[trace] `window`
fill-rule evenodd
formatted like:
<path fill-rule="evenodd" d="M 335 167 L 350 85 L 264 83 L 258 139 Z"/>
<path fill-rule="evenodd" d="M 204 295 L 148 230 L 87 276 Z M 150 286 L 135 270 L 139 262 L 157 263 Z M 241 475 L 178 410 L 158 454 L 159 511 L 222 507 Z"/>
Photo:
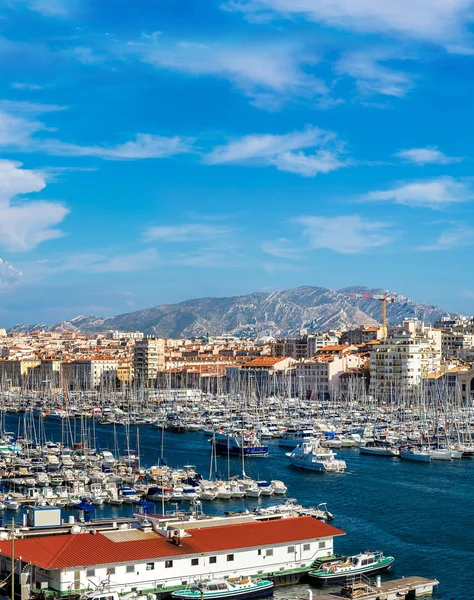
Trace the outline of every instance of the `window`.
<path fill-rule="evenodd" d="M 326 546 L 326 542 L 324 541 L 320 542 L 319 541 L 319 546 L 320 550 L 321 548 L 325 548 Z"/>
<path fill-rule="evenodd" d="M 266 556 L 273 556 L 273 549 L 267 549 L 266 552 Z"/>
<path fill-rule="evenodd" d="M 303 551 L 309 551 L 311 548 L 311 544 L 308 543 L 303 545 Z"/>
<path fill-rule="evenodd" d="M 191 565 L 193 566 L 197 566 L 199 564 L 199 560 L 198 558 L 195 558 L 191 559 Z"/>
<path fill-rule="evenodd" d="M 234 556 L 233 554 L 229 554 L 228 556 L 227 554 L 227 562 L 235 561 L 234 560 Z"/>
<path fill-rule="evenodd" d="M 95 570 L 93 569 L 87 569 L 86 574 L 87 577 L 94 577 L 95 575 Z"/>
<path fill-rule="evenodd" d="M 258 549 L 258 555 L 260 556 L 262 554 L 262 550 L 260 549 Z"/>
<path fill-rule="evenodd" d="M 109 576 L 110 575 L 115 575 L 116 571 L 115 567 L 109 567 L 107 572 Z"/>
<path fill-rule="evenodd" d="M 294 553 L 295 551 L 295 546 L 290 546 L 287 548 L 287 552 L 290 553 Z"/>
<path fill-rule="evenodd" d="M 216 556 L 213 556 L 209 557 L 209 563 L 211 564 L 215 564 L 217 562 L 217 558 Z"/>
<path fill-rule="evenodd" d="M 155 564 L 152 562 L 150 563 L 146 563 L 146 571 L 150 571 L 155 569 L 154 568 Z"/>
<path fill-rule="evenodd" d="M 135 569 L 134 565 L 127 565 L 126 568 L 126 573 L 134 573 Z"/>
<path fill-rule="evenodd" d="M 165 563 L 165 568 L 172 568 L 173 566 L 173 560 L 166 560 Z"/>

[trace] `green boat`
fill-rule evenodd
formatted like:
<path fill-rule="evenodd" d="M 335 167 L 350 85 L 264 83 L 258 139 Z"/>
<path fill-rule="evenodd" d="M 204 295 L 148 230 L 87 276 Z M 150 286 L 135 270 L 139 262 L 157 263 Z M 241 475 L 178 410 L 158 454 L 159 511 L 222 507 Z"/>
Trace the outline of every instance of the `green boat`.
<path fill-rule="evenodd" d="M 309 577 L 319 582 L 332 581 L 330 582 L 343 581 L 352 576 L 362 574 L 367 575 L 371 575 L 385 571 L 390 569 L 395 559 L 389 556 L 385 557 L 382 552 L 374 552 L 368 551 L 353 556 L 332 558 L 325 561 L 321 559 L 316 566 L 317 568 L 309 572 Z"/>
<path fill-rule="evenodd" d="M 268 580 L 254 579 L 246 577 L 242 577 L 237 579 L 220 579 L 204 580 L 191 585 L 182 590 L 176 591 L 172 593 L 172 598 L 182 600 L 210 600 L 217 599 L 221 600 L 234 599 L 243 599 L 247 600 L 271 596 L 273 593 L 273 582 Z"/>

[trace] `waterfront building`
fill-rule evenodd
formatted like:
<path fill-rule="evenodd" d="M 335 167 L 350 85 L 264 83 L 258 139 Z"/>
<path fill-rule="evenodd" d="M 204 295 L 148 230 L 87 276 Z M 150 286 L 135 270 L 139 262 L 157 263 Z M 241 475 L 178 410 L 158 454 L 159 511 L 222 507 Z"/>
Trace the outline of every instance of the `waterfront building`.
<path fill-rule="evenodd" d="M 15 545 L 16 573 L 21 573 L 33 591 L 42 591 L 67 596 L 83 593 L 102 584 L 111 590 L 121 593 L 136 591 L 160 593 L 207 577 L 270 576 L 277 581 L 297 581 L 310 570 L 314 561 L 333 554 L 333 539 L 345 532 L 309 516 L 282 518 L 266 521 L 256 521 L 250 516 L 237 519 L 208 520 L 168 523 L 163 518 L 148 516 L 148 524 L 138 529 L 121 529 L 98 531 L 92 528 L 82 533 L 73 533 L 74 529 L 58 535 L 37 535 L 16 540 Z M 4 578 L 11 572 L 11 542 L 0 542 L 0 570 Z"/>

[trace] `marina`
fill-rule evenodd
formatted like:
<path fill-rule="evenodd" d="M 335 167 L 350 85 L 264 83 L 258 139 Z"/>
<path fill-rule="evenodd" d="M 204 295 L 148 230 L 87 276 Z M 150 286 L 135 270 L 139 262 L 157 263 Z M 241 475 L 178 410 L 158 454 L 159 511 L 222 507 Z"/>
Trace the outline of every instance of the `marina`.
<path fill-rule="evenodd" d="M 313 473 L 292 468 L 285 457 L 287 449 L 278 445 L 278 438 L 267 440 L 269 453 L 266 458 L 246 460 L 244 464 L 246 476 L 253 481 L 275 481 L 275 477 L 287 487 L 287 497 L 296 497 L 301 505 L 310 508 L 327 501 L 336 526 L 348 533 L 336 542 L 335 552 L 355 555 L 365 548 L 377 547 L 397 558 L 391 576 L 399 577 L 413 572 L 441 580 L 449 580 L 449 564 L 459 556 L 468 561 L 471 551 L 469 530 L 462 527 L 462 523 L 468 521 L 473 507 L 470 491 L 473 480 L 472 460 L 435 461 L 424 467 L 423 480 L 419 478 L 419 464 L 392 458 L 362 455 L 357 448 L 339 448 L 338 453 L 347 463 L 346 473 L 337 475 Z M 212 452 L 209 437 L 199 432 L 191 432 L 184 435 L 165 432 L 164 453 L 167 465 L 178 470 L 191 463 L 196 472 L 207 473 Z M 265 514 L 278 512 L 286 500 L 260 494 L 253 496 L 215 499 L 211 502 L 202 501 L 205 514 L 234 514 L 249 511 Z M 148 425 L 139 427 L 140 464 L 144 469 L 158 463 L 162 454 L 161 431 Z M 96 440 L 102 452 L 113 452 L 116 445 L 120 454 L 130 456 L 130 438 L 125 427 L 117 429 L 115 441 L 108 427 L 96 427 Z M 132 503 L 104 503 L 95 506 L 90 518 L 131 518 L 140 508 Z M 213 457 L 213 467 L 226 478 L 228 474 L 242 480 L 242 461 L 240 456 L 224 456 Z M 454 583 L 450 582 L 449 590 L 440 585 L 436 598 L 453 598 L 453 589 L 468 589 L 468 579 L 461 572 Z M 451 527 L 456 531 L 455 535 L 441 532 L 435 539 L 429 534 L 444 517 L 446 506 L 449 506 Z M 59 420 L 45 423 L 51 445 L 60 441 L 63 427 Z M 4 425 L 8 431 L 17 431 L 23 420 L 22 414 L 4 414 Z M 191 507 L 189 502 L 167 500 L 165 512 L 189 512 Z M 23 509 L 17 511 L 3 510 L 3 516 L 6 523 L 13 517 L 20 526 L 23 521 Z M 78 510 L 64 506 L 62 519 L 79 518 Z M 156 500 L 150 512 L 161 512 L 162 496 L 159 491 Z M 285 598 L 276 588 L 274 598 Z M 301 590 L 294 590 L 295 598 L 301 597 Z M 139 476 L 129 483 L 135 485 Z M 36 416 L 35 426 L 40 427 Z M 288 593 L 293 594 L 291 586 Z"/>

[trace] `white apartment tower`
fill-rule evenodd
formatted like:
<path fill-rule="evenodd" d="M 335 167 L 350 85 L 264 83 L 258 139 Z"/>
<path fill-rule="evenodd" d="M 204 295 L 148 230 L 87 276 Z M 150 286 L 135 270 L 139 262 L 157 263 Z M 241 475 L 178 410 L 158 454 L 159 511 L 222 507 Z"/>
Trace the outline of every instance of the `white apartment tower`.
<path fill-rule="evenodd" d="M 421 380 L 431 373 L 439 370 L 441 358 L 441 349 L 436 339 L 428 337 L 419 337 L 406 334 L 392 337 L 382 341 L 371 351 L 370 362 L 371 391 L 375 395 L 385 392 L 407 390 L 420 384 Z"/>
<path fill-rule="evenodd" d="M 135 378 L 140 381 L 157 379 L 158 373 L 165 371 L 165 339 L 148 338 L 141 340 L 137 340 L 135 344 L 134 355 L 134 370 Z"/>

